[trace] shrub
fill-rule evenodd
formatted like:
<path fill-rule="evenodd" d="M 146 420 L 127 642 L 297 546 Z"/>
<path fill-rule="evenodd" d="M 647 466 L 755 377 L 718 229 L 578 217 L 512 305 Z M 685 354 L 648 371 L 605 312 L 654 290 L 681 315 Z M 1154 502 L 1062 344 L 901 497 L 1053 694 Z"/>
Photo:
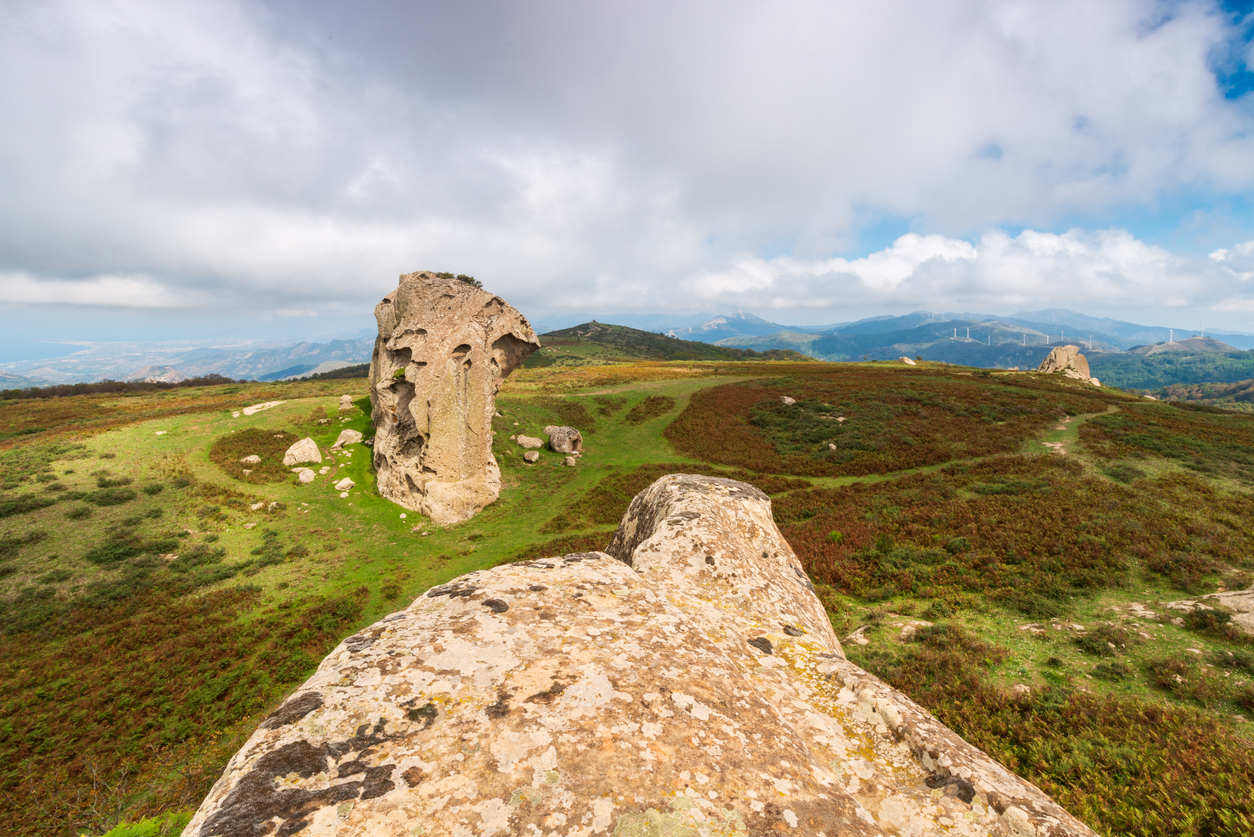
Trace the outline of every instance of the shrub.
<path fill-rule="evenodd" d="M 637 425 L 666 414 L 673 410 L 676 403 L 674 399 L 668 396 L 660 395 L 654 395 L 646 398 L 629 410 L 623 419 L 627 424 Z"/>
<path fill-rule="evenodd" d="M 73 520 L 79 520 L 87 518 L 93 513 L 89 506 L 80 506 L 68 510 L 64 513 L 66 517 Z"/>
<path fill-rule="evenodd" d="M 9 499 L 0 501 L 0 519 L 41 509 L 52 505 L 57 501 L 52 498 L 28 494 Z"/>
<path fill-rule="evenodd" d="M 1093 655 L 1103 657 L 1110 657 L 1127 651 L 1129 645 L 1140 644 L 1135 641 L 1140 639 L 1122 627 L 1109 623 L 1105 623 L 1088 631 L 1074 639 L 1075 644 L 1084 652 Z"/>

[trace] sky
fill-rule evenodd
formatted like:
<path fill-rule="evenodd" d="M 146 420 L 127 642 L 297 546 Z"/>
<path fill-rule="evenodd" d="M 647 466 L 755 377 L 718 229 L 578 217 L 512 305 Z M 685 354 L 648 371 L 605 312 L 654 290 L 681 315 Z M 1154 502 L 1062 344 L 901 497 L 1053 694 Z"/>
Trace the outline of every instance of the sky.
<path fill-rule="evenodd" d="M 1152 324 L 1254 331 L 1254 20 L 1250 3 L 1057 0 L 682 2 L 303 0 L 0 0 L 0 340 L 326 335 L 373 326 L 372 308 L 404 272 L 427 269 L 471 274 L 534 320 L 631 312 L 744 311 L 789 324 L 829 323 L 918 310 L 1012 312 L 1057 307 Z"/>

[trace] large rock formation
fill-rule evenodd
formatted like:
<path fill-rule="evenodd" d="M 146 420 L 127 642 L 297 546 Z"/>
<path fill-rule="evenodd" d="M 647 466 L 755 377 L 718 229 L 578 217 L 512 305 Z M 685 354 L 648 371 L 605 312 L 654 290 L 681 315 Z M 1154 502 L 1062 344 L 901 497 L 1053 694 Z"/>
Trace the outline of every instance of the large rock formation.
<path fill-rule="evenodd" d="M 382 495 L 443 525 L 467 520 L 499 495 L 500 472 L 491 450 L 494 399 L 503 379 L 540 345 L 526 318 L 500 298 L 459 280 L 422 272 L 401 275 L 399 287 L 375 307 L 378 332 L 370 370 L 372 416 L 375 427 L 374 461 Z"/>
<path fill-rule="evenodd" d="M 1086 381 L 1100 387 L 1100 382 L 1090 375 L 1090 370 L 1087 360 L 1078 347 L 1073 345 L 1055 347 L 1040 364 L 1037 371 L 1047 373 L 1060 372 L 1068 377 Z"/>
<path fill-rule="evenodd" d="M 301 688 L 267 719 L 232 760 L 183 834 L 187 837 L 278 834 L 639 837 L 789 834 L 816 835 L 1093 835 L 1037 789 L 1006 771 L 902 695 L 847 661 L 800 564 L 772 522 L 768 497 L 747 484 L 716 478 L 672 474 L 637 496 L 607 550 L 500 566 L 431 589 L 409 606 L 344 641 Z"/>

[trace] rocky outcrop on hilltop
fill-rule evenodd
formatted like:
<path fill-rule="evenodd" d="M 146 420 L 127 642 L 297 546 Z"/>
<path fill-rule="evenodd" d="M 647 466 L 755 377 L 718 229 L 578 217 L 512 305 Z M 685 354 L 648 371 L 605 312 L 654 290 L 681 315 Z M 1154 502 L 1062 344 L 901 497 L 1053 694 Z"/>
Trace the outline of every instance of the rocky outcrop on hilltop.
<path fill-rule="evenodd" d="M 1061 373 L 1068 377 L 1086 381 L 1096 386 L 1100 386 L 1099 380 L 1091 376 L 1089 365 L 1085 356 L 1080 353 L 1079 347 L 1072 345 L 1054 347 L 1039 366 L 1037 371 L 1047 373 Z"/>
<path fill-rule="evenodd" d="M 751 485 L 712 477 L 670 475 L 636 496 L 605 553 L 584 553 L 498 566 L 431 589 L 409 606 L 345 640 L 298 691 L 273 713 L 235 755 L 183 834 L 187 837 L 277 834 L 395 835 L 578 835 L 584 837 L 755 835 L 1093 835 L 1036 788 L 1009 773 L 896 691 L 847 661 L 800 563 L 773 523 L 769 499 Z"/>
<path fill-rule="evenodd" d="M 500 472 L 491 450 L 495 397 L 504 378 L 540 346 L 527 319 L 499 297 L 456 279 L 421 271 L 401 276 L 398 288 L 375 307 L 378 332 L 370 369 L 372 416 L 376 431 L 373 451 L 380 493 L 402 506 L 420 512 L 441 525 L 464 521 L 497 498 L 500 488 Z"/>

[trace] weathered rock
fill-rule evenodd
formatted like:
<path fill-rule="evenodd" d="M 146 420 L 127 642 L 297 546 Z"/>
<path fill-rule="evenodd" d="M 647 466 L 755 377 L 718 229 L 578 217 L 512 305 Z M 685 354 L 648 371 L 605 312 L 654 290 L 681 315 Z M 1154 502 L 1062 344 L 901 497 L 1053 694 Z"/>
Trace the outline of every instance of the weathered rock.
<path fill-rule="evenodd" d="M 372 416 L 376 431 L 373 457 L 380 493 L 402 506 L 417 511 L 444 525 L 466 520 L 499 496 L 500 472 L 491 450 L 494 400 L 503 379 L 540 345 L 527 319 L 500 298 L 461 281 L 423 272 L 400 276 L 399 286 L 374 308 L 379 330 L 370 369 Z"/>
<path fill-rule="evenodd" d="M 302 687 L 270 716 L 233 758 L 186 829 L 187 837 L 242 834 L 431 835 L 577 835 L 584 837 L 759 835 L 1093 835 L 1034 787 L 1009 773 L 901 694 L 844 659 L 831 626 L 796 558 L 772 522 L 768 497 L 749 485 L 716 478 L 672 474 L 636 497 L 606 553 L 587 553 L 502 565 L 431 589 L 407 608 L 344 640 Z"/>
<path fill-rule="evenodd" d="M 334 487 L 338 491 L 347 491 L 355 487 L 355 483 L 351 478 L 345 477 L 345 478 L 336 483 Z"/>
<path fill-rule="evenodd" d="M 319 463 L 323 460 L 318 446 L 311 438 L 306 437 L 292 445 L 285 454 L 283 462 L 284 466 L 290 466 L 305 463 Z"/>
<path fill-rule="evenodd" d="M 543 440 L 535 437 L 531 437 L 524 435 L 518 435 L 516 439 L 517 444 L 524 448 L 533 450 L 542 448 L 545 445 Z"/>
<path fill-rule="evenodd" d="M 574 428 L 565 426 L 550 427 L 545 430 L 549 437 L 549 447 L 553 452 L 569 454 L 581 453 L 582 447 L 582 437 L 579 431 Z"/>
<path fill-rule="evenodd" d="M 339 408 L 341 410 L 348 410 L 353 408 L 353 401 L 351 395 L 345 394 L 340 397 Z"/>
<path fill-rule="evenodd" d="M 301 484 L 308 484 L 313 482 L 317 476 L 313 470 L 307 468 L 299 470 L 297 474 L 298 480 Z"/>
<path fill-rule="evenodd" d="M 796 403 L 796 401 L 794 398 L 787 396 L 781 396 L 780 401 L 785 405 L 792 405 Z"/>
<path fill-rule="evenodd" d="M 346 429 L 341 431 L 336 441 L 331 449 L 339 449 L 346 445 L 360 443 L 363 438 L 363 434 L 358 431 L 350 429 Z"/>
<path fill-rule="evenodd" d="M 1079 347 L 1072 345 L 1055 347 L 1041 363 L 1038 368 L 1038 372 L 1052 373 L 1059 372 L 1068 377 L 1090 382 L 1096 386 L 1100 386 L 1100 382 L 1096 379 L 1091 377 L 1088 362 L 1084 355 L 1080 353 Z"/>
<path fill-rule="evenodd" d="M 563 461 L 564 466 L 573 467 L 577 466 L 577 461 L 576 457 L 572 456 L 566 456 Z"/>
<path fill-rule="evenodd" d="M 906 356 L 902 356 L 898 359 L 903 363 L 913 366 L 917 365 L 914 360 Z"/>
<path fill-rule="evenodd" d="M 540 456 L 539 452 L 534 450 L 524 453 L 523 457 L 526 462 L 533 464 L 539 460 Z"/>
<path fill-rule="evenodd" d="M 258 464 L 262 461 L 260 456 L 256 455 L 249 455 L 239 460 L 241 463 L 247 465 L 254 465 Z"/>

